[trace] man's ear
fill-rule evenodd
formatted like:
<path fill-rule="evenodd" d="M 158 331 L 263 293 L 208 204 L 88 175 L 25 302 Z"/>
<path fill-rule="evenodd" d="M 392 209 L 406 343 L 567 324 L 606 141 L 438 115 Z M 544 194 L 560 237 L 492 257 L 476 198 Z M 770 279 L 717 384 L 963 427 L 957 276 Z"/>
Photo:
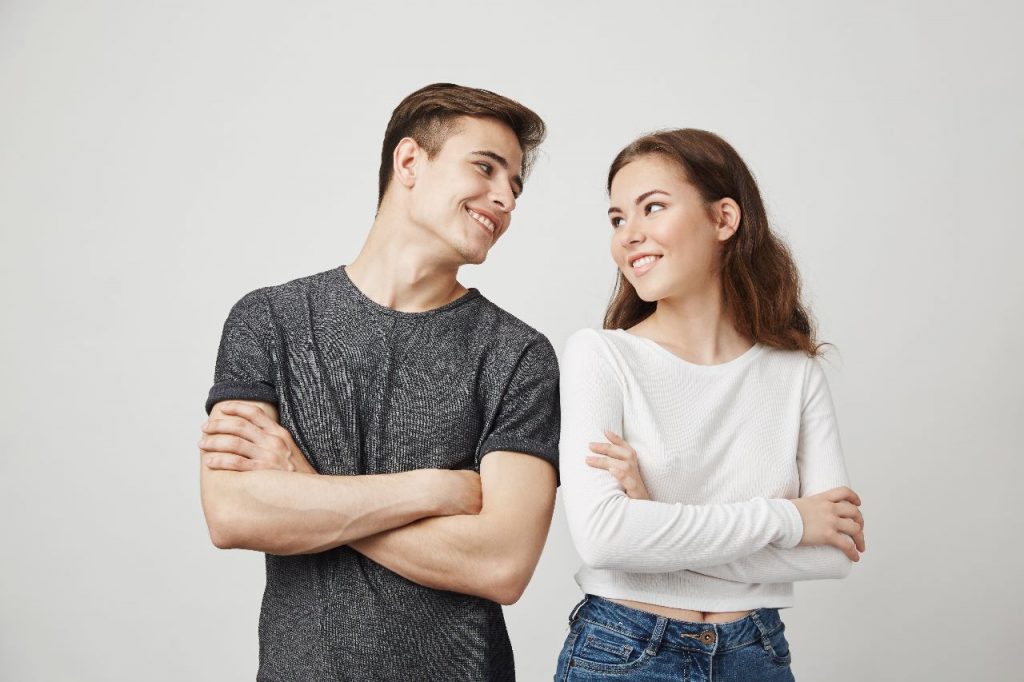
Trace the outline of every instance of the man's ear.
<path fill-rule="evenodd" d="M 737 202 L 730 198 L 726 197 L 716 202 L 715 213 L 717 217 L 717 237 L 720 242 L 724 242 L 731 238 L 738 230 L 741 218 L 741 210 Z"/>
<path fill-rule="evenodd" d="M 415 184 L 417 172 L 421 159 L 425 156 L 425 152 L 412 137 L 405 137 L 397 144 L 393 153 L 393 172 L 398 182 L 407 188 L 412 188 Z"/>

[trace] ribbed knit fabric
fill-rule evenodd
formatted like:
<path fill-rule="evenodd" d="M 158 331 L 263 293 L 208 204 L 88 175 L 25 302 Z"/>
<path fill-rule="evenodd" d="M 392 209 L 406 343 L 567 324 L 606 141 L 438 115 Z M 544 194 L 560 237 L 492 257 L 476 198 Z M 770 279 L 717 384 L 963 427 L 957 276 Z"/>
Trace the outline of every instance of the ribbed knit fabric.
<path fill-rule="evenodd" d="M 474 288 L 450 304 L 422 313 L 404 313 L 381 306 L 361 293 L 341 268 L 248 293 L 234 306 L 225 324 L 207 411 L 218 401 L 230 399 L 263 400 L 277 404 L 281 420 L 318 473 L 332 475 L 384 474 L 423 468 L 478 469 L 482 456 L 503 449 L 533 455 L 557 465 L 558 407 L 558 367 L 553 349 L 545 337 L 487 300 Z M 344 545 L 324 552 L 294 556 L 266 555 L 266 586 L 260 618 L 260 682 L 514 681 L 513 656 L 500 604 L 482 598 L 428 588 L 408 580 Z"/>
<path fill-rule="evenodd" d="M 846 576 L 851 563 L 840 550 L 830 547 L 797 547 L 804 531 L 798 510 L 787 500 L 848 484 L 832 403 L 824 373 L 817 361 L 799 352 L 781 351 L 758 345 L 728 363 L 706 366 L 689 363 L 650 340 L 620 330 L 600 331 L 585 329 L 569 338 L 561 363 L 562 422 L 560 448 L 562 491 L 572 537 L 584 564 L 575 577 L 585 593 L 688 609 L 715 612 L 792 606 L 792 581 Z M 637 452 L 643 478 L 652 500 L 631 500 L 608 471 L 587 466 L 588 443 L 605 441 L 604 429 L 621 434 Z"/>

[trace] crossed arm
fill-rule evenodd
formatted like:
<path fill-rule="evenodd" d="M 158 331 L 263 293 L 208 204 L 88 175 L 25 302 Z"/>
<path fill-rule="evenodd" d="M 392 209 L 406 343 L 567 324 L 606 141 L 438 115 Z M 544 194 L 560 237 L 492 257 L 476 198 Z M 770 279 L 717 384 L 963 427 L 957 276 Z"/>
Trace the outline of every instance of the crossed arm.
<path fill-rule="evenodd" d="M 545 541 L 554 505 L 555 469 L 539 458 L 512 452 L 492 452 L 483 459 L 480 473 L 442 470 L 419 470 L 387 475 L 332 476 L 316 474 L 285 429 L 278 424 L 276 410 L 268 403 L 233 401 L 216 404 L 199 443 L 202 450 L 201 483 L 203 505 L 213 542 L 217 547 L 251 549 L 276 554 L 314 553 L 346 544 L 404 577 L 429 587 L 471 594 L 507 604 L 518 599 L 532 575 Z"/>
<path fill-rule="evenodd" d="M 797 463 L 801 474 L 801 498 L 790 500 L 760 498 L 731 504 L 686 504 L 651 501 L 640 475 L 636 451 L 609 429 L 620 428 L 623 420 L 622 391 L 612 368 L 614 362 L 602 356 L 603 349 L 590 335 L 572 338 L 562 363 L 563 401 L 561 473 L 569 526 L 583 562 L 594 568 L 641 573 L 657 573 L 687 570 L 738 582 L 761 583 L 844 577 L 864 549 L 863 522 L 856 493 L 844 486 L 846 476 L 839 452 L 830 400 L 820 370 L 809 377 L 817 383 L 817 399 L 806 411 Z M 603 433 L 609 442 L 592 442 Z M 835 457 L 819 457 L 822 452 L 835 452 Z"/>

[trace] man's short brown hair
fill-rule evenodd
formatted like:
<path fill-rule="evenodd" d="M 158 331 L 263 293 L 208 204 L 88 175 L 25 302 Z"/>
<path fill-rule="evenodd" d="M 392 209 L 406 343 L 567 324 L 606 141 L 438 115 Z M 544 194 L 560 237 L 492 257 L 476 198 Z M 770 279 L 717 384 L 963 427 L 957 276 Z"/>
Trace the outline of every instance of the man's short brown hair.
<path fill-rule="evenodd" d="M 407 96 L 394 110 L 386 130 L 382 147 L 379 180 L 378 209 L 390 182 L 393 172 L 393 152 L 403 138 L 410 137 L 426 150 L 429 158 L 439 152 L 447 138 L 456 131 L 454 124 L 459 117 L 466 116 L 494 119 L 509 126 L 516 136 L 523 153 L 522 176 L 526 177 L 534 159 L 537 148 L 546 136 L 546 125 L 536 113 L 517 102 L 487 90 L 466 87 L 448 83 L 436 83 L 422 88 Z"/>

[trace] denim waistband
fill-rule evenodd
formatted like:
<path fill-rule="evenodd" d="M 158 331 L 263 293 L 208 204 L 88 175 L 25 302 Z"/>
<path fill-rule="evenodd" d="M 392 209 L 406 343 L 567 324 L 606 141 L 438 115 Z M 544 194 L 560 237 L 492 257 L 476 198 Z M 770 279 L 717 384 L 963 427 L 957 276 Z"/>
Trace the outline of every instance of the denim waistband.
<path fill-rule="evenodd" d="M 604 598 L 592 595 L 587 595 L 572 613 L 571 620 L 582 619 L 599 626 L 611 629 L 638 640 L 647 641 L 647 647 L 652 654 L 665 645 L 710 653 L 715 653 L 747 646 L 754 643 L 770 648 L 769 637 L 783 625 L 777 609 L 770 608 L 757 609 L 741 619 L 725 623 L 705 623 L 676 620 L 621 605 Z"/>

